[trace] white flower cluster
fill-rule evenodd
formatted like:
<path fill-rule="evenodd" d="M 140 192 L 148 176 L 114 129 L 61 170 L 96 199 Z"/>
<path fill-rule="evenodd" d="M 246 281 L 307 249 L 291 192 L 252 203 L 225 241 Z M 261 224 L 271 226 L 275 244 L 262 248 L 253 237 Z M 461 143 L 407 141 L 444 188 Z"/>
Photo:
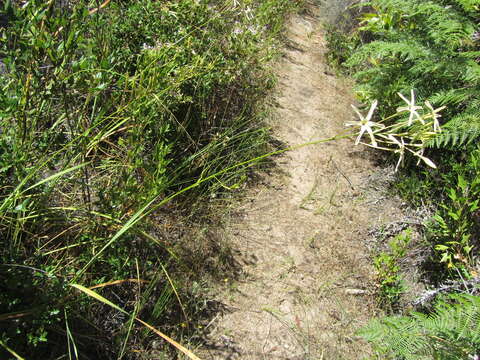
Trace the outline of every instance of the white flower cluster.
<path fill-rule="evenodd" d="M 233 31 L 234 36 L 235 35 L 239 35 L 243 34 L 246 31 L 250 32 L 253 35 L 257 35 L 259 32 L 259 28 L 258 26 L 250 25 L 246 27 L 244 27 L 241 23 L 237 22 L 236 21 L 236 25 Z"/>
<path fill-rule="evenodd" d="M 253 35 L 257 35 L 260 31 L 259 25 L 254 24 L 255 18 L 255 12 L 250 6 L 246 6 L 238 0 L 233 0 L 232 5 L 235 10 L 241 18 L 245 19 L 244 23 L 239 21 L 235 22 L 235 26 L 233 32 L 234 35 L 240 35 L 246 33 L 244 32 L 248 32 Z M 246 23 L 250 24 L 247 26 L 244 24 Z"/>
<path fill-rule="evenodd" d="M 446 107 L 436 109 L 426 100 L 425 105 L 426 109 L 415 104 L 415 93 L 411 89 L 411 99 L 408 99 L 400 93 L 397 94 L 407 105 L 398 108 L 396 114 L 380 122 L 375 122 L 371 120 L 378 103 L 377 99 L 372 103 L 367 115 L 363 116 L 355 106 L 351 105 L 359 118 L 359 121 L 346 122 L 346 126 L 358 127 L 359 131 L 354 145 L 362 144 L 373 148 L 382 150 L 391 151 L 400 155 L 395 170 L 396 171 L 403 162 L 407 151 L 418 158 L 418 164 L 422 161 L 427 165 L 436 169 L 436 165 L 428 158 L 424 154 L 426 143 L 438 134 L 441 130 L 439 121 L 438 119 L 442 116 L 438 113 Z M 392 125 L 386 126 L 382 123 L 392 119 L 403 115 L 408 112 L 408 119 L 394 122 Z M 371 144 L 361 143 L 362 138 L 365 133 L 369 135 Z"/>

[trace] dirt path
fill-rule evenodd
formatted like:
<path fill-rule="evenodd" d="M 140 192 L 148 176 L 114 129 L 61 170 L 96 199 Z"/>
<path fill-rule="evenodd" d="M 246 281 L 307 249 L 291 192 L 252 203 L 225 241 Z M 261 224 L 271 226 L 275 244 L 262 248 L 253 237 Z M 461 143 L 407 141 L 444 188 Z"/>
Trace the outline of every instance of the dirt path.
<path fill-rule="evenodd" d="M 389 221 L 400 213 L 390 200 L 372 201 L 370 175 L 377 171 L 365 150 L 359 147 L 354 148 L 352 140 L 343 140 L 322 145 L 310 146 L 289 153 L 278 159 L 279 175 L 265 176 L 264 185 L 255 189 L 240 210 L 241 216 L 235 219 L 230 229 L 233 246 L 239 253 L 239 261 L 244 264 L 245 278 L 229 285 L 218 299 L 227 306 L 228 312 L 209 326 L 211 347 L 202 354 L 203 359 L 297 359 L 360 359 L 369 349 L 353 335 L 354 330 L 367 321 L 375 312 L 373 293 L 373 271 L 365 242 L 367 230 L 373 226 Z M 329 73 L 324 61 L 325 43 L 319 22 L 310 16 L 293 16 L 290 22 L 287 48 L 283 60 L 278 66 L 279 89 L 276 100 L 278 109 L 271 125 L 276 137 L 287 144 L 294 145 L 335 135 L 343 130 L 343 123 L 353 118 L 350 104 L 354 101 L 350 86 Z"/>

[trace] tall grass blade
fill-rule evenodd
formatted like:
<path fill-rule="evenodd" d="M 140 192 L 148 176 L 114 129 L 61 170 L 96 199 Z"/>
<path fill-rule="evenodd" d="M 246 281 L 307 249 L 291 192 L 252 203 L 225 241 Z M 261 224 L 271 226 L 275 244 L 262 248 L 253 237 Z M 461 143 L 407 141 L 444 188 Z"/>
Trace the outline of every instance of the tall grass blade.
<path fill-rule="evenodd" d="M 104 251 L 139 221 L 151 213 L 156 209 L 166 204 L 175 198 L 182 194 L 199 186 L 208 181 L 233 170 L 245 166 L 251 166 L 264 159 L 290 151 L 296 150 L 306 146 L 315 145 L 341 139 L 350 137 L 352 135 L 343 133 L 329 138 L 307 142 L 287 148 L 271 152 L 233 165 L 215 173 L 205 177 L 202 175 L 194 183 L 167 197 L 151 208 L 150 207 L 156 202 L 160 195 L 157 195 L 133 215 L 111 239 L 100 249 L 76 275 L 73 280 L 75 282 L 96 260 Z"/>
<path fill-rule="evenodd" d="M 1 339 L 0 341 L 0 345 L 7 351 L 12 355 L 18 360 L 25 360 L 24 358 L 19 355 L 13 350 L 6 345 Z"/>
<path fill-rule="evenodd" d="M 194 354 L 189 350 L 171 338 L 149 324 L 145 322 L 137 317 L 134 319 L 143 325 L 165 340 L 180 351 L 186 355 L 192 360 L 202 360 Z M 107 299 L 95 292 L 90 289 L 83 286 L 79 284 L 71 284 L 69 285 L 79 290 L 89 296 L 129 316 L 131 316 L 129 313 Z"/>
<path fill-rule="evenodd" d="M 54 174 L 40 181 L 26 189 L 25 191 L 28 191 L 33 189 L 45 183 L 52 181 L 65 175 L 76 170 L 80 169 L 89 164 L 90 163 L 83 163 L 64 170 Z"/>
<path fill-rule="evenodd" d="M 76 360 L 78 359 L 78 352 L 74 337 L 73 336 L 70 330 L 70 328 L 68 324 L 68 318 L 66 308 L 64 311 L 65 321 L 65 325 L 67 336 L 67 343 L 69 358 L 71 360 L 72 358 L 72 354 L 71 347 L 73 347 L 73 350 L 75 357 Z"/>

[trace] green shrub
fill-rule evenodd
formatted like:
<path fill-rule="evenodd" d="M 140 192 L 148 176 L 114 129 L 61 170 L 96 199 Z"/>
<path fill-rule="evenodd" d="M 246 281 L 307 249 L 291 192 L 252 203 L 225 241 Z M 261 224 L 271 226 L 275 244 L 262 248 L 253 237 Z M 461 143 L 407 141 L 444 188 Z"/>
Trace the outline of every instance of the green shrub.
<path fill-rule="evenodd" d="M 478 19 L 480 4 L 478 0 L 373 0 L 357 3 L 356 27 L 349 33 L 338 33 L 338 28 L 332 30 L 330 37 L 330 55 L 340 68 L 353 76 L 357 82 L 357 94 L 360 101 L 365 103 L 380 102 L 384 105 L 378 113 L 383 120 L 403 104 L 396 95 L 408 93 L 412 88 L 417 97 L 417 105 L 427 101 L 436 108 L 447 106 L 440 119 L 442 131 L 425 143 L 432 149 L 425 154 L 437 164 L 438 170 L 419 171 L 415 168 L 407 166 L 396 186 L 406 198 L 418 205 L 437 208 L 437 213 L 427 227 L 426 238 L 433 254 L 433 264 L 437 271 L 425 281 L 440 282 L 449 277 L 477 277 L 479 235 L 478 142 L 480 135 L 480 80 Z M 405 359 L 456 359 L 479 358 L 478 297 L 455 297 L 456 305 L 438 304 L 432 315 L 414 314 L 409 317 L 389 317 L 374 322 L 361 332 L 380 352 L 380 358 Z M 399 279 L 394 254 L 382 253 L 375 262 L 386 288 L 383 293 L 396 295 Z M 390 117 L 391 126 L 401 123 L 405 119 Z"/>
<path fill-rule="evenodd" d="M 417 0 L 373 0 L 356 5 L 359 10 L 356 27 L 350 35 L 351 40 L 342 48 L 349 49 L 337 56 L 339 46 L 337 40 L 331 43 L 331 54 L 357 80 L 357 94 L 361 101 L 372 101 L 377 98 L 384 106 L 378 112 L 383 119 L 402 104 L 397 94 L 406 94 L 412 87 L 415 91 L 417 104 L 428 100 L 435 108 L 446 106 L 439 119 L 442 131 L 425 143 L 431 149 L 425 154 L 437 164 L 438 170 L 419 171 L 415 168 L 406 168 L 396 185 L 405 197 L 417 205 L 437 206 L 443 202 L 433 223 L 428 229 L 430 244 L 440 256 L 432 260 L 445 262 L 451 269 L 462 264 L 462 268 L 472 268 L 474 256 L 478 246 L 478 226 L 476 222 L 478 195 L 476 189 L 477 170 L 472 157 L 478 150 L 476 143 L 480 134 L 480 122 L 478 62 L 479 48 L 476 20 L 480 10 L 478 1 L 436 0 L 421 1 Z M 392 123 L 402 122 L 401 118 L 391 118 Z M 447 276 L 459 276 L 456 272 L 446 272 Z"/>
<path fill-rule="evenodd" d="M 388 251 L 379 253 L 374 259 L 374 266 L 377 273 L 378 291 L 378 295 L 381 305 L 386 308 L 392 310 L 397 308 L 400 297 L 405 290 L 405 286 L 400 271 L 399 261 L 406 256 L 406 252 L 411 239 L 411 229 L 402 233 L 394 237 L 388 244 Z"/>
<path fill-rule="evenodd" d="M 472 276 L 469 272 L 474 271 L 474 265 L 473 254 L 477 251 L 480 244 L 478 241 L 479 229 L 478 215 L 480 207 L 479 205 L 480 197 L 480 152 L 477 150 L 471 153 L 469 161 L 466 166 L 459 167 L 456 172 L 458 172 L 456 186 L 447 188 L 448 198 L 440 205 L 440 209 L 434 217 L 434 221 L 430 228 L 430 232 L 431 240 L 436 244 L 435 248 L 441 257 L 440 262 L 445 263 L 448 269 L 462 269 L 463 274 L 468 277 Z"/>

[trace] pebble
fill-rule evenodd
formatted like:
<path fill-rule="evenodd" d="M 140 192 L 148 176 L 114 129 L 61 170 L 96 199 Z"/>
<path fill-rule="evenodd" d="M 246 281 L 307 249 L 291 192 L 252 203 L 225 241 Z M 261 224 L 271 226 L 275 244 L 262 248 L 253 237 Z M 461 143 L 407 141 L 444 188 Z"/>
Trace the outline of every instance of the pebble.
<path fill-rule="evenodd" d="M 346 289 L 345 292 L 348 295 L 363 295 L 367 293 L 367 291 L 360 289 Z"/>

